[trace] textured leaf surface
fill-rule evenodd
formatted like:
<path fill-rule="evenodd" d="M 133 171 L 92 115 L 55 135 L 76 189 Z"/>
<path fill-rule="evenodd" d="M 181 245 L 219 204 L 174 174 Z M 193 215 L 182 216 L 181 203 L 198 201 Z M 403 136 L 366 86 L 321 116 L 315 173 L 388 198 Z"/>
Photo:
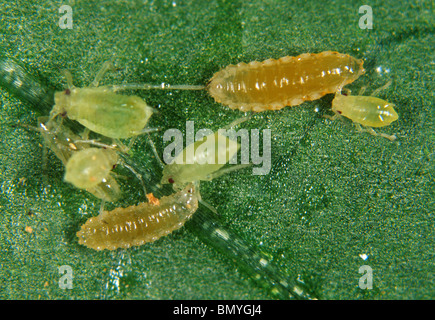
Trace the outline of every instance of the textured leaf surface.
<path fill-rule="evenodd" d="M 348 121 L 331 122 L 320 116 L 330 108 L 332 96 L 275 112 L 256 114 L 244 128 L 272 129 L 272 171 L 266 176 L 252 176 L 250 170 L 243 170 L 200 185 L 203 198 L 216 207 L 225 226 L 240 235 L 247 243 L 268 254 L 273 262 L 290 278 L 300 275 L 312 284 L 317 295 L 326 299 L 434 299 L 434 105 L 434 8 L 430 1 L 372 1 L 374 30 L 362 30 L 358 27 L 360 2 L 350 1 L 319 2 L 261 1 L 70 1 L 73 12 L 73 30 L 58 28 L 59 8 L 55 2 L 1 1 L 1 57 L 15 57 L 44 85 L 59 91 L 67 85 L 58 70 L 66 68 L 72 72 L 75 86 L 88 86 L 104 61 L 112 59 L 119 70 L 104 78 L 104 84 L 135 83 L 206 84 L 214 72 L 230 64 L 326 50 L 333 50 L 365 59 L 366 74 L 350 86 L 355 94 L 365 85 L 367 94 L 392 79 L 394 84 L 379 96 L 396 104 L 400 119 L 382 132 L 398 135 L 397 142 L 358 133 Z M 79 245 L 75 234 L 86 219 L 98 213 L 101 202 L 63 182 L 63 167 L 51 152 L 44 156 L 41 137 L 35 132 L 16 126 L 17 122 L 35 126 L 37 117 L 48 113 L 40 112 L 1 87 L 0 192 L 0 299 L 268 299 L 272 297 L 267 290 L 262 289 L 231 259 L 203 243 L 191 225 L 152 244 L 124 251 L 96 252 Z M 244 115 L 218 104 L 205 92 L 150 91 L 137 93 L 159 112 L 153 116 L 150 126 L 185 130 L 185 120 L 194 120 L 196 128 L 217 129 Z M 145 137 L 139 137 L 132 151 L 132 160 L 142 171 L 158 169 Z M 133 205 L 144 198 L 128 171 L 119 171 L 130 179 L 124 184 L 126 197 L 118 205 Z M 374 271 L 373 290 L 362 291 L 358 287 L 359 267 L 369 265 Z M 68 264 L 74 272 L 73 290 L 59 288 L 59 268 Z M 160 134 L 152 136 L 160 152 L 164 146 Z"/>

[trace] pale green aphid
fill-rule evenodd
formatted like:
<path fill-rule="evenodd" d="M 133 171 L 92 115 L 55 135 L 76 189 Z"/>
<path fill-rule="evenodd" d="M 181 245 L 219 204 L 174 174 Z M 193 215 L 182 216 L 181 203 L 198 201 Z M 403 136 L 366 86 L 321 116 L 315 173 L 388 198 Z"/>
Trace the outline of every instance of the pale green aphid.
<path fill-rule="evenodd" d="M 172 184 L 175 190 L 180 190 L 189 183 L 204 180 L 209 181 L 223 174 L 249 166 L 251 164 L 246 164 L 236 165 L 226 169 L 222 169 L 239 150 L 241 147 L 239 143 L 217 132 L 215 132 L 192 144 L 187 146 L 183 151 L 174 158 L 172 162 L 163 167 L 163 171 L 162 184 Z M 232 123 L 228 127 L 234 126 L 241 122 L 246 121 L 248 118 L 242 118 Z"/>
<path fill-rule="evenodd" d="M 161 183 L 164 184 L 172 183 L 175 189 L 181 189 L 187 184 L 194 181 L 206 180 L 210 180 L 214 178 L 213 174 L 223 167 L 238 151 L 241 145 L 225 136 L 221 135 L 216 132 L 211 135 L 204 137 L 204 139 L 196 142 L 186 147 L 174 160 L 174 161 L 164 167 Z M 203 152 L 198 152 L 200 147 L 205 147 L 208 141 L 212 141 L 213 145 L 209 143 L 208 144 L 209 149 L 214 148 L 214 159 L 210 159 L 209 163 L 206 162 L 209 155 L 207 151 Z M 218 161 L 219 157 L 226 160 L 223 163 Z M 221 146 L 227 146 L 224 148 Z"/>
<path fill-rule="evenodd" d="M 153 109 L 146 104 L 144 100 L 137 96 L 130 96 L 118 94 L 114 92 L 123 88 L 116 89 L 113 87 L 98 87 L 99 81 L 105 72 L 112 67 L 111 62 L 106 62 L 98 73 L 90 87 L 82 88 L 75 88 L 72 83 L 72 78 L 69 72 L 65 71 L 68 84 L 68 89 L 55 93 L 55 104 L 49 116 L 53 118 L 60 114 L 68 116 L 71 119 L 77 121 L 90 130 L 110 138 L 129 138 L 151 130 L 144 129 L 150 118 L 153 113 Z"/>
<path fill-rule="evenodd" d="M 85 142 L 78 142 L 82 141 L 83 137 L 76 134 L 62 123 L 62 119 L 58 117 L 52 119 L 42 118 L 38 118 L 39 124 L 38 130 L 43 137 L 46 148 L 47 147 L 54 152 L 57 157 L 61 160 L 64 166 L 67 166 L 70 159 L 75 154 L 89 149 L 90 147 L 89 143 Z M 120 198 L 122 193 L 118 184 L 114 177 L 107 175 L 106 178 L 99 183 L 91 188 L 84 188 L 90 193 L 102 200 L 111 202 L 115 202 Z"/>
<path fill-rule="evenodd" d="M 360 95 L 354 96 L 341 94 L 341 92 L 337 92 L 332 103 L 332 110 L 336 114 L 333 118 L 340 116 L 343 116 L 352 120 L 356 125 L 359 131 L 368 132 L 373 135 L 378 135 L 386 138 L 392 141 L 396 140 L 396 136 L 382 133 L 378 133 L 371 127 L 382 127 L 387 126 L 398 119 L 398 115 L 394 109 L 395 105 L 379 98 L 372 96 L 364 96 Z M 373 95 L 386 88 L 391 84 L 391 81 L 385 85 L 372 93 Z M 362 124 L 364 128 L 360 128 Z"/>
<path fill-rule="evenodd" d="M 68 161 L 65 167 L 65 173 L 64 180 L 81 189 L 85 189 L 94 188 L 103 182 L 106 182 L 109 175 L 118 162 L 118 156 L 116 151 L 110 149 L 94 148 L 88 148 L 75 152 Z"/>

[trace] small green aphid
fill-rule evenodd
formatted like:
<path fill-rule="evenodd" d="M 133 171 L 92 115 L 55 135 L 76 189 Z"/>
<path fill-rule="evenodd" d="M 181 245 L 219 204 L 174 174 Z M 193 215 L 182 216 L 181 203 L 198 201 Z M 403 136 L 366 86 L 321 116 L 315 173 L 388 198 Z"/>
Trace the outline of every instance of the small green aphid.
<path fill-rule="evenodd" d="M 75 152 L 69 159 L 65 167 L 65 173 L 64 180 L 81 189 L 87 189 L 94 188 L 103 182 L 106 182 L 111 172 L 118 162 L 118 156 L 116 151 L 110 149 L 94 148 L 88 148 Z"/>
<path fill-rule="evenodd" d="M 62 119 L 59 117 L 52 119 L 47 119 L 47 117 L 38 118 L 39 126 L 36 130 L 41 133 L 44 140 L 44 145 L 50 149 L 62 162 L 65 167 L 68 163 L 72 156 L 79 152 L 87 150 L 90 148 L 90 144 L 83 139 L 83 137 L 75 133 L 62 123 Z M 112 176 L 108 175 L 107 178 L 91 188 L 84 188 L 90 193 L 102 200 L 112 202 L 118 201 L 122 194 L 120 188 L 116 180 Z"/>
<path fill-rule="evenodd" d="M 236 141 L 232 140 L 218 132 L 215 132 L 194 143 L 189 145 L 168 164 L 163 169 L 163 176 L 161 182 L 163 184 L 172 184 L 175 190 L 181 190 L 188 184 L 192 182 L 198 182 L 202 180 L 209 181 L 223 174 L 249 166 L 251 164 L 242 164 L 233 166 L 226 169 L 222 169 L 239 150 L 242 146 Z M 234 122 L 226 127 L 232 127 L 248 119 L 249 118 L 242 118 Z"/>
<path fill-rule="evenodd" d="M 396 139 L 396 135 L 389 135 L 382 133 L 378 133 L 371 127 L 382 127 L 387 126 L 398 119 L 398 115 L 394 109 L 395 105 L 379 98 L 372 96 L 361 96 L 363 95 L 352 96 L 348 94 L 344 95 L 339 91 L 332 102 L 332 110 L 336 116 L 328 118 L 334 119 L 340 116 L 343 116 L 353 121 L 356 125 L 358 130 L 362 132 L 367 132 L 373 135 L 381 136 L 393 141 Z M 376 94 L 380 91 L 388 87 L 391 83 L 391 81 L 382 87 L 374 91 L 372 95 Z"/>
<path fill-rule="evenodd" d="M 240 148 L 240 144 L 216 132 L 188 146 L 169 164 L 164 167 L 161 183 L 166 184 L 171 183 L 176 190 L 182 189 L 187 184 L 194 181 L 207 180 L 211 180 L 215 177 L 215 173 L 219 170 L 237 153 Z M 212 152 L 210 148 L 214 148 L 214 155 L 210 156 L 214 159 L 207 159 Z M 208 149 L 204 147 L 208 147 L 209 151 L 201 152 L 200 148 Z M 223 163 L 218 161 L 219 157 L 227 161 Z"/>
<path fill-rule="evenodd" d="M 148 106 L 142 98 L 132 95 L 132 96 L 116 94 L 117 88 L 104 86 L 98 88 L 98 83 L 106 71 L 112 67 L 111 62 L 106 62 L 97 74 L 95 79 L 89 87 L 83 88 L 77 88 L 73 86 L 72 78 L 69 72 L 64 71 L 68 84 L 68 88 L 63 91 L 55 93 L 55 104 L 50 114 L 52 119 L 59 115 L 65 115 L 69 118 L 77 121 L 90 130 L 110 138 L 129 138 L 145 132 L 154 131 L 154 129 L 144 129 L 155 109 Z"/>

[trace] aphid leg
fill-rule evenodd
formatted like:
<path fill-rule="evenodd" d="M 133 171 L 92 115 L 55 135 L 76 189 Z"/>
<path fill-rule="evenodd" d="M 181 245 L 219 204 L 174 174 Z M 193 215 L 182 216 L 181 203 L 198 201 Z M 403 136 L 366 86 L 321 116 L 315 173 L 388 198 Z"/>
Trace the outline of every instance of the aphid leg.
<path fill-rule="evenodd" d="M 31 126 L 27 124 L 18 123 L 15 125 L 11 125 L 14 127 L 20 127 L 30 130 L 35 131 L 40 133 L 41 131 L 39 127 L 37 127 Z M 38 122 L 39 124 L 39 119 Z"/>
<path fill-rule="evenodd" d="M 89 129 L 85 127 L 85 129 L 84 129 L 82 134 L 81 135 L 84 140 L 88 140 L 89 139 L 90 129 Z"/>
<path fill-rule="evenodd" d="M 100 206 L 99 213 L 100 215 L 104 212 L 105 200 L 103 199 Z"/>
<path fill-rule="evenodd" d="M 362 86 L 364 87 L 361 87 L 358 93 L 359 96 L 362 96 L 366 90 L 367 88 L 367 86 Z"/>
<path fill-rule="evenodd" d="M 380 87 L 376 89 L 372 92 L 371 96 L 377 96 L 377 94 L 381 91 L 386 89 L 392 84 L 392 80 L 389 80 L 386 84 L 381 87 Z"/>
<path fill-rule="evenodd" d="M 235 165 L 227 168 L 221 169 L 211 174 L 204 179 L 205 180 L 210 181 L 221 176 L 237 170 L 243 169 L 252 165 L 251 163 L 249 164 L 245 164 Z"/>
<path fill-rule="evenodd" d="M 335 113 L 333 116 L 329 115 L 323 115 L 323 117 L 332 121 L 333 121 L 340 118 L 341 120 L 341 116 L 339 114 Z"/>
<path fill-rule="evenodd" d="M 217 210 L 211 205 L 209 203 L 202 199 L 200 192 L 200 181 L 198 181 L 194 183 L 195 187 L 195 194 L 199 202 L 206 207 L 211 211 L 216 214 L 218 214 Z"/>
<path fill-rule="evenodd" d="M 72 77 L 71 73 L 67 70 L 65 69 L 63 69 L 59 72 L 66 78 L 67 84 L 67 86 L 69 89 L 74 88 Z"/>
<path fill-rule="evenodd" d="M 140 182 L 142 186 L 144 192 L 145 198 L 147 194 L 148 193 L 146 189 L 145 184 L 143 180 L 141 175 L 131 166 L 129 165 L 124 161 L 120 159 L 118 160 L 120 164 L 132 172 Z"/>
<path fill-rule="evenodd" d="M 117 144 L 119 143 L 114 143 L 111 145 L 106 144 L 93 139 L 80 139 L 73 142 L 76 144 L 84 144 L 101 147 L 101 148 L 108 149 L 116 150 L 119 149 L 119 151 L 123 152 L 124 150 Z"/>
<path fill-rule="evenodd" d="M 216 209 L 211 205 L 207 202 L 203 200 L 201 199 L 203 198 L 198 197 L 198 202 L 200 203 L 209 209 L 209 210 L 218 215 L 218 213 Z"/>
<path fill-rule="evenodd" d="M 356 123 L 357 130 L 360 132 L 367 132 L 374 136 L 380 136 L 385 138 L 391 141 L 395 141 L 397 137 L 394 135 L 390 135 L 383 133 L 377 133 L 374 129 L 370 127 L 366 127 L 362 128 L 361 125 Z"/>
<path fill-rule="evenodd" d="M 157 132 L 160 131 L 160 128 L 145 128 L 141 130 L 133 133 L 136 135 L 139 135 L 147 133 Z"/>
<path fill-rule="evenodd" d="M 105 62 L 104 62 L 102 67 L 101 68 L 97 73 L 94 80 L 93 81 L 90 85 L 92 87 L 98 87 L 99 83 L 107 71 L 111 70 L 115 70 L 115 69 L 112 62 L 111 61 L 107 61 Z"/>
<path fill-rule="evenodd" d="M 161 159 L 158 153 L 155 145 L 148 132 L 147 134 L 149 143 L 156 159 L 157 159 L 160 164 L 160 165 L 163 169 L 166 164 L 161 160 Z"/>

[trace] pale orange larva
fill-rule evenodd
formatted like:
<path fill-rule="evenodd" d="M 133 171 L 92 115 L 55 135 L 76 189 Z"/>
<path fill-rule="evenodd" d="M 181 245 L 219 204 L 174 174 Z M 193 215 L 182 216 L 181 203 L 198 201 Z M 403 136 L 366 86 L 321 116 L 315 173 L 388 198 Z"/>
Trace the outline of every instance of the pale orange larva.
<path fill-rule="evenodd" d="M 330 51 L 326 51 L 316 54 L 305 53 L 295 57 L 288 56 L 277 59 L 269 59 L 262 62 L 255 61 L 248 63 L 240 63 L 236 65 L 230 65 L 214 74 L 207 87 L 210 94 L 216 101 L 237 110 L 259 112 L 269 110 L 278 110 L 288 106 L 295 106 L 307 101 L 316 100 L 329 93 L 335 93 L 341 87 L 354 81 L 365 72 L 362 61 L 349 55 Z"/>
<path fill-rule="evenodd" d="M 132 206 L 125 208 L 117 208 L 111 211 L 103 211 L 97 216 L 89 219 L 81 228 L 77 235 L 79 239 L 79 243 L 96 250 L 114 250 L 118 248 L 128 248 L 134 246 L 139 246 L 149 242 L 153 242 L 166 235 L 182 227 L 187 220 L 195 213 L 198 208 L 198 200 L 192 183 L 182 190 L 170 196 L 165 196 L 160 199 L 158 205 L 151 203 L 142 203 L 136 206 Z"/>

